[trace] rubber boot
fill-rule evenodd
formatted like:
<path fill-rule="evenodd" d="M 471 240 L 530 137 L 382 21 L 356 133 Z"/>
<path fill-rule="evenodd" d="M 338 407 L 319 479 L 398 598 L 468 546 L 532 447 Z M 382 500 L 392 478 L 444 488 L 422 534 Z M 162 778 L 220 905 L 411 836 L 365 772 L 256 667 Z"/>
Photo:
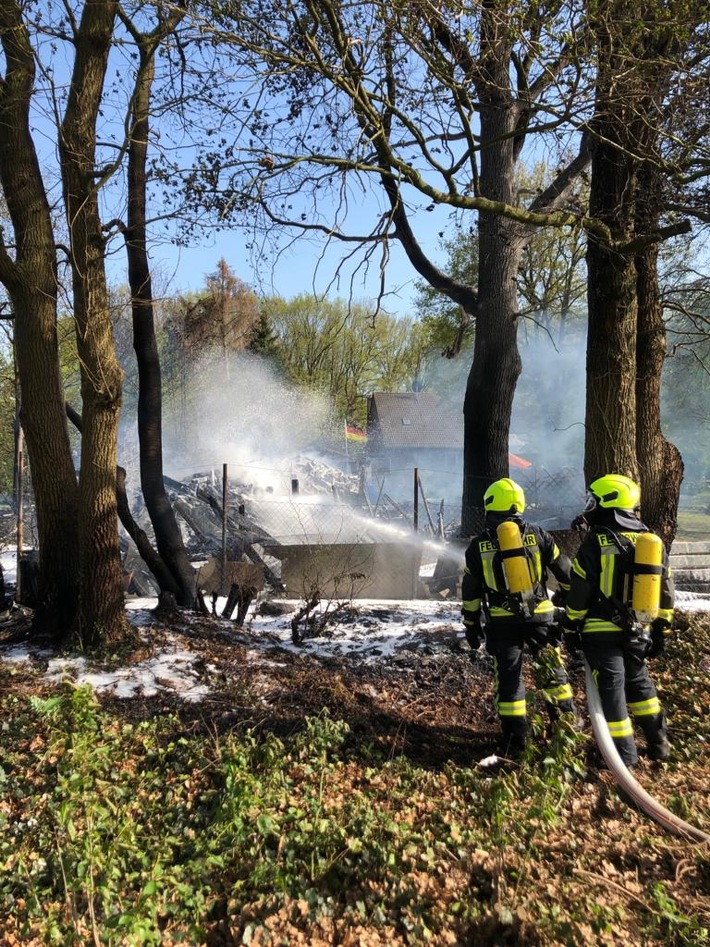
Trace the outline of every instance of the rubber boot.
<path fill-rule="evenodd" d="M 653 742 L 648 744 L 648 753 L 651 760 L 658 761 L 664 761 L 670 758 L 671 750 L 671 744 L 666 735 L 661 735 L 658 739 Z"/>
<path fill-rule="evenodd" d="M 527 743 L 527 723 L 525 722 L 523 726 L 518 725 L 514 728 L 504 725 L 501 740 L 501 750 L 500 755 L 510 759 L 516 760 L 521 758 L 525 750 Z"/>
<path fill-rule="evenodd" d="M 667 728 L 664 714 L 662 713 L 649 717 L 635 718 L 641 728 L 646 739 L 648 755 L 651 760 L 658 761 L 664 761 L 670 757 L 671 745 L 667 735 Z"/>

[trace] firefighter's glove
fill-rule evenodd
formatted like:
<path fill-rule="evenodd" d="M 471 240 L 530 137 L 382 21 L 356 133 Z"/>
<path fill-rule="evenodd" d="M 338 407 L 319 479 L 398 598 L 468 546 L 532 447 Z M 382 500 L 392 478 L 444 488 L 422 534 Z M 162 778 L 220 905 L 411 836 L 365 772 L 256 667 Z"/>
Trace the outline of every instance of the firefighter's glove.
<path fill-rule="evenodd" d="M 582 647 L 582 638 L 579 623 L 571 619 L 567 616 L 563 616 L 560 622 L 560 626 L 565 647 L 570 656 L 574 658 L 579 657 Z"/>
<path fill-rule="evenodd" d="M 553 623 L 548 626 L 547 635 L 547 642 L 553 646 L 556 647 L 560 645 L 564 636 L 564 630 L 561 625 L 557 623 Z"/>
<path fill-rule="evenodd" d="M 565 648 L 572 658 L 578 658 L 582 650 L 582 637 L 580 631 L 564 631 L 563 637 Z"/>
<path fill-rule="evenodd" d="M 670 633 L 671 628 L 668 622 L 662 618 L 657 618 L 651 623 L 650 630 L 650 642 L 646 653 L 646 657 L 653 658 L 664 653 L 666 641 Z"/>
<path fill-rule="evenodd" d="M 559 608 L 564 608 L 566 593 L 559 589 L 554 591 L 551 597 L 551 600 L 554 605 Z"/>
<path fill-rule="evenodd" d="M 477 652 L 485 637 L 484 632 L 481 626 L 480 615 L 464 610 L 463 617 L 464 628 L 466 639 L 473 652 Z"/>

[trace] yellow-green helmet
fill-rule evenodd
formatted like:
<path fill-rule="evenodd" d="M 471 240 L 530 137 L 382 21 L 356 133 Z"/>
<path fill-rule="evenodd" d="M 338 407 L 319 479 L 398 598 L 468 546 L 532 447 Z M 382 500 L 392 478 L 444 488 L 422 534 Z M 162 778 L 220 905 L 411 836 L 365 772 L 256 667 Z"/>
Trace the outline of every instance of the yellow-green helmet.
<path fill-rule="evenodd" d="M 589 491 L 591 495 L 602 508 L 607 508 L 627 510 L 637 510 L 640 505 L 640 486 L 624 475 L 616 474 L 608 474 L 597 479 L 589 485 Z"/>
<path fill-rule="evenodd" d="M 515 514 L 523 513 L 526 505 L 524 492 L 521 486 L 508 477 L 496 481 L 489 486 L 484 495 L 484 508 L 486 512 L 499 512 Z"/>

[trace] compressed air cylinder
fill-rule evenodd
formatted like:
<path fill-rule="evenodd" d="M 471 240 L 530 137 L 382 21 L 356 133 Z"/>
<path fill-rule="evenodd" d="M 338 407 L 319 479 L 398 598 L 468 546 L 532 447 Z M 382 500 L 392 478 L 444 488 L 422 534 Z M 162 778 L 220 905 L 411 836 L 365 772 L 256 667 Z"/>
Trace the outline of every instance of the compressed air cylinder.
<path fill-rule="evenodd" d="M 632 594 L 632 609 L 637 620 L 644 625 L 653 621 L 658 615 L 660 603 L 663 551 L 663 543 L 657 535 L 646 531 L 638 536 L 635 547 Z"/>
<path fill-rule="evenodd" d="M 520 528 L 514 521 L 507 520 L 501 523 L 496 529 L 499 546 L 502 554 L 502 564 L 508 589 L 511 593 L 520 594 L 525 598 L 532 594 L 533 588 L 530 571 L 523 546 Z"/>

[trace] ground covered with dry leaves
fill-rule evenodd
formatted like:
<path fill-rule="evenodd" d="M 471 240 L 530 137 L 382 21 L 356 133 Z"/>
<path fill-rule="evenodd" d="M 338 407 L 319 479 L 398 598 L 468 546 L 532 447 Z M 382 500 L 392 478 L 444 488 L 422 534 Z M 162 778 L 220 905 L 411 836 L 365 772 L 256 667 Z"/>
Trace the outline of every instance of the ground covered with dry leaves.
<path fill-rule="evenodd" d="M 201 700 L 188 702 L 168 692 L 125 700 L 46 678 L 46 658 L 0 665 L 0 904 L 0 944 L 102 944 L 289 945 L 375 947 L 422 944 L 639 947 L 710 944 L 710 850 L 666 833 L 622 798 L 596 752 L 588 725 L 580 732 L 567 723 L 548 729 L 529 679 L 535 742 L 526 759 L 485 768 L 478 764 L 497 749 L 492 668 L 485 653 L 473 661 L 454 630 L 416 641 L 379 663 L 271 645 L 255 652 L 246 635 L 217 618 L 154 618 L 142 628 L 140 650 L 104 659 L 108 664 L 139 662 L 169 642 L 195 654 L 207 688 Z M 681 615 L 679 632 L 651 669 L 669 716 L 674 753 L 668 764 L 641 763 L 637 780 L 670 810 L 710 832 L 710 614 Z M 584 695 L 581 669 L 572 675 L 577 694 Z M 17 634 L 8 622 L 0 637 Z"/>

